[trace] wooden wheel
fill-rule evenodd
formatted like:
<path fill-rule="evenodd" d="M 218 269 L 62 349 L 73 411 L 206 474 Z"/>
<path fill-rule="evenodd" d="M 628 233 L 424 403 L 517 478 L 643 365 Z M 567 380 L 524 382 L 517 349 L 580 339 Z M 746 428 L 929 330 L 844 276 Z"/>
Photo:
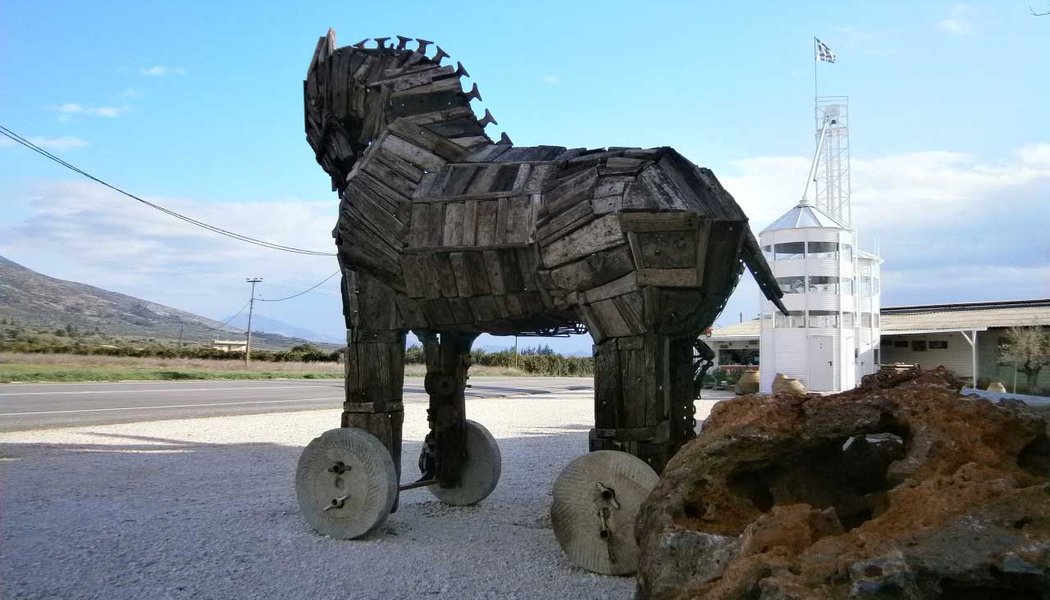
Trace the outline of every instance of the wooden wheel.
<path fill-rule="evenodd" d="M 601 450 L 581 456 L 569 463 L 559 475 L 554 485 L 551 512 L 552 525 L 557 541 L 572 563 L 584 569 L 604 575 L 629 575 L 637 569 L 638 549 L 634 536 L 634 525 L 641 504 L 658 481 L 657 473 L 642 460 L 626 452 Z"/>
<path fill-rule="evenodd" d="M 311 527 L 320 533 L 338 539 L 355 539 L 369 534 L 385 521 L 392 508 L 398 492 L 398 484 L 395 466 L 388 450 L 378 438 L 363 429 L 342 428 L 328 431 L 311 441 L 300 456 L 296 476 L 296 490 L 301 512 Z"/>
<path fill-rule="evenodd" d="M 466 420 L 466 459 L 463 465 L 461 476 L 456 486 L 448 488 L 433 485 L 428 487 L 432 494 L 444 503 L 452 505 L 470 505 L 475 504 L 486 498 L 495 489 L 501 474 L 501 454 L 496 440 L 486 428 L 477 422 Z"/>

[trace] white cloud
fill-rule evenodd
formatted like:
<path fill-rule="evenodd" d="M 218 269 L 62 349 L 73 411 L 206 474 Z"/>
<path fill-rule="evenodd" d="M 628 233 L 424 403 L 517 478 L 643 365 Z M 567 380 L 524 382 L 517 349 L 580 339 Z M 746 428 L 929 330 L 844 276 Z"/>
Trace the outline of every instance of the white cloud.
<path fill-rule="evenodd" d="M 187 73 L 187 69 L 180 67 L 175 67 L 160 65 L 155 65 L 153 66 L 140 68 L 139 71 L 141 75 L 153 77 L 166 77 L 172 75 L 184 75 Z"/>
<path fill-rule="evenodd" d="M 1045 166 L 1050 165 L 1050 144 L 1033 144 L 1024 146 L 1017 151 L 1018 156 L 1022 162 L 1037 165 Z"/>
<path fill-rule="evenodd" d="M 941 30 L 954 35 L 965 35 L 970 34 L 973 30 L 973 25 L 970 16 L 972 12 L 971 8 L 965 4 L 959 4 L 952 8 L 948 17 L 938 22 L 937 26 Z"/>
<path fill-rule="evenodd" d="M 30 142 L 39 147 L 48 150 L 70 150 L 88 146 L 88 142 L 80 138 L 72 136 L 52 137 L 42 137 L 38 136 L 25 138 Z M 18 145 L 15 141 L 5 137 L 0 139 L 0 147 L 14 147 Z"/>
<path fill-rule="evenodd" d="M 888 305 L 1050 297 L 1050 236 L 1045 235 L 1045 226 L 1050 220 L 1050 144 L 1024 145 L 1007 158 L 993 162 L 954 152 L 930 151 L 851 160 L 853 219 L 863 248 L 872 250 L 876 237 L 884 260 L 884 303 Z M 719 177 L 748 214 L 755 234 L 799 201 L 811 161 L 803 157 L 771 157 L 742 160 L 734 164 L 735 174 Z M 746 317 L 757 311 L 757 291 L 743 285 L 720 322 L 735 321 L 739 311 Z"/>
<path fill-rule="evenodd" d="M 96 116 L 110 118 L 116 117 L 128 110 L 128 107 L 100 106 L 94 107 L 86 106 L 76 103 L 65 103 L 50 108 L 64 117 L 69 117 L 75 115 L 83 115 Z"/>
<path fill-rule="evenodd" d="M 557 76 L 553 75 L 545 75 L 541 78 L 543 82 L 549 84 L 556 84 L 561 82 L 561 78 Z"/>
<path fill-rule="evenodd" d="M 265 279 L 256 292 L 262 298 L 277 298 L 297 293 L 321 281 L 337 269 L 335 258 L 307 256 L 271 250 L 233 240 L 180 221 L 117 193 L 83 180 L 42 184 L 22 194 L 12 194 L 11 217 L 0 217 L 0 254 L 50 276 L 82 282 L 215 318 L 231 316 L 249 297 L 244 277 L 257 276 Z M 338 199 L 316 202 L 290 200 L 274 202 L 208 203 L 184 199 L 147 197 L 150 201 L 218 227 L 278 244 L 327 252 L 334 250 L 331 234 L 337 210 Z M 318 291 L 287 302 L 257 304 L 260 314 L 296 325 L 322 331 L 340 330 L 342 321 L 339 295 Z M 338 291 L 338 278 L 334 278 L 318 289 Z M 26 215 L 13 223 L 14 215 Z"/>

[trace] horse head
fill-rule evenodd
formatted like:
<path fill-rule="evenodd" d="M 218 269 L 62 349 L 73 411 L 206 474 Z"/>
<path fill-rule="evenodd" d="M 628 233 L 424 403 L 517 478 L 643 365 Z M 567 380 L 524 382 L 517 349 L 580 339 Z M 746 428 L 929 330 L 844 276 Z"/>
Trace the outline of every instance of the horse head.
<path fill-rule="evenodd" d="M 479 121 L 470 107 L 470 100 L 481 97 L 475 84 L 469 93 L 464 93 L 459 79 L 468 73 L 459 63 L 456 68 L 441 65 L 447 54 L 436 45 L 433 56 L 426 56 L 430 41 L 397 36 L 397 44 L 388 44 L 389 38 L 375 38 L 373 47 L 366 48 L 367 39 L 352 46 L 337 48 L 334 30 L 330 30 L 318 42 L 304 82 L 304 102 L 307 139 L 314 151 L 318 162 L 331 177 L 333 190 L 342 191 L 355 163 L 390 122 L 402 117 L 422 125 L 441 123 L 446 128 L 438 133 L 456 139 L 461 146 L 490 141 L 484 133 L 484 125 L 493 121 L 490 114 Z M 453 128 L 446 127 L 449 122 L 457 123 Z"/>

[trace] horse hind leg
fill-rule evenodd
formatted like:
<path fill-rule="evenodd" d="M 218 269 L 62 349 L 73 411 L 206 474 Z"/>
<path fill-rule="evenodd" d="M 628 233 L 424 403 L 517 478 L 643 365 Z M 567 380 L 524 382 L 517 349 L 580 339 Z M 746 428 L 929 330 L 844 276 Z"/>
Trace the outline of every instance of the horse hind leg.
<path fill-rule="evenodd" d="M 694 343 L 696 336 L 674 337 L 648 332 L 641 335 L 609 339 L 597 345 L 595 355 L 595 427 L 590 434 L 590 450 L 619 450 L 635 455 L 659 473 L 678 449 L 695 435 Z"/>

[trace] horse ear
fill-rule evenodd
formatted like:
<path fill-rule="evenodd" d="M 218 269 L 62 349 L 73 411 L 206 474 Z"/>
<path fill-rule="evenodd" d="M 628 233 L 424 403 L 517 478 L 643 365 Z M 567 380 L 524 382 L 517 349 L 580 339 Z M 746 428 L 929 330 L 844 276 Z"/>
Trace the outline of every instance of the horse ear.
<path fill-rule="evenodd" d="M 328 55 L 332 54 L 336 48 L 336 34 L 333 28 L 329 28 L 325 38 L 327 43 L 327 47 L 326 51 Z"/>
<path fill-rule="evenodd" d="M 316 47 L 315 52 L 312 58 L 309 69 L 312 71 L 316 65 L 324 62 L 335 50 L 335 30 L 330 28 L 325 36 L 320 38 Z"/>

